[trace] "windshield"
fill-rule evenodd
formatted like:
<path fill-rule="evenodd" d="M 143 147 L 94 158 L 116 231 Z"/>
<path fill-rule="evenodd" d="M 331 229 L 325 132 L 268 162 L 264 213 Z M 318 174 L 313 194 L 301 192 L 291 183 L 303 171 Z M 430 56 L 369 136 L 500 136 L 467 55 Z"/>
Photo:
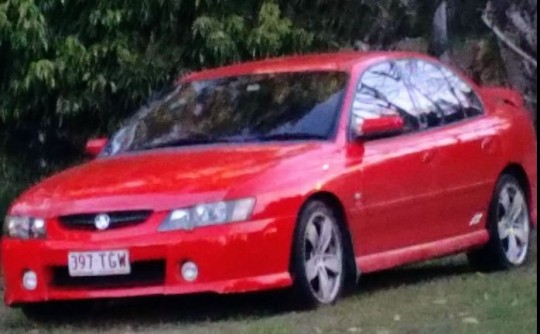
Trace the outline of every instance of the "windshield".
<path fill-rule="evenodd" d="M 133 151 L 149 150 L 158 148 L 210 144 L 224 142 L 228 143 L 273 140 L 329 140 L 334 133 L 348 78 L 347 73 L 337 72 L 299 72 L 249 75 L 191 82 L 176 86 L 161 97 L 141 108 L 113 137 L 104 153 L 110 155 Z"/>

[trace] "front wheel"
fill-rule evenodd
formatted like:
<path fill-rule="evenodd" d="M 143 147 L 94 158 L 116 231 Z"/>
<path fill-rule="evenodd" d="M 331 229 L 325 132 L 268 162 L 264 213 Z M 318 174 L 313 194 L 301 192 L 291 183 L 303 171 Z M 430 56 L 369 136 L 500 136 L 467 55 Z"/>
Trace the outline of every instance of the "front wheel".
<path fill-rule="evenodd" d="M 313 307 L 334 303 L 342 293 L 345 281 L 344 245 L 342 235 L 337 216 L 331 208 L 323 202 L 314 201 L 307 204 L 300 217 L 295 235 L 292 264 L 291 270 L 295 280 L 294 289 L 301 302 L 302 306 Z"/>
<path fill-rule="evenodd" d="M 469 258 L 472 265 L 481 270 L 489 271 L 500 270 L 506 270 L 521 266 L 527 261 L 530 249 L 531 233 L 531 223 L 530 214 L 527 197 L 523 188 L 514 176 L 506 174 L 502 176 L 498 183 L 493 200 L 490 207 L 489 222 L 490 241 L 487 246 L 482 249 L 470 253 Z"/>

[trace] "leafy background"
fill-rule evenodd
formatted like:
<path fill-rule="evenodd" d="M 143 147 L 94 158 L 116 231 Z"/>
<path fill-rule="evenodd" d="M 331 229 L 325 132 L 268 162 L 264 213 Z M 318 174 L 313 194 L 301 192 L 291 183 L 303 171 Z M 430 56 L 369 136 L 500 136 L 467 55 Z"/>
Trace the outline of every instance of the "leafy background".
<path fill-rule="evenodd" d="M 41 177 L 67 165 L 80 162 L 83 145 L 89 137 L 110 134 L 126 116 L 147 100 L 149 96 L 181 75 L 190 71 L 242 61 L 283 55 L 342 50 L 367 45 L 376 49 L 406 49 L 427 50 L 426 43 L 430 38 L 432 17 L 439 1 L 423 0 L 120 0 L 95 1 L 74 0 L 0 0 L 0 215 L 6 208 L 7 204 L 20 190 Z M 453 0 L 451 8 L 452 43 L 462 54 L 456 53 L 457 63 L 473 74 L 479 65 L 484 79 L 501 82 L 497 52 L 491 52 L 494 42 L 479 18 L 487 0 Z"/>

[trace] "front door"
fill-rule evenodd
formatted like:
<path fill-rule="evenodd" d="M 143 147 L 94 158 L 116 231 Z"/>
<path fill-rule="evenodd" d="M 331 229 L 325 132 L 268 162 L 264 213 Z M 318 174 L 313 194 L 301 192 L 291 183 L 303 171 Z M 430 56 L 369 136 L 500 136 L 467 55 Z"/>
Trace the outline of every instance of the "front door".
<path fill-rule="evenodd" d="M 421 131 L 425 121 L 415 116 L 415 107 L 395 62 L 387 62 L 368 69 L 363 75 L 355 97 L 353 109 L 353 122 L 356 126 L 365 119 L 378 117 L 382 115 L 397 114 L 404 118 L 406 125 L 405 133 L 389 138 L 365 141 L 364 157 L 359 175 L 363 197 L 362 203 L 364 207 L 362 221 L 353 222 L 358 228 L 354 231 L 357 237 L 355 246 L 361 257 L 425 243 L 434 239 L 435 229 L 433 222 L 439 209 L 432 205 L 432 198 L 437 189 L 436 173 L 439 158 L 437 150 L 438 142 L 431 140 L 430 135 Z"/>

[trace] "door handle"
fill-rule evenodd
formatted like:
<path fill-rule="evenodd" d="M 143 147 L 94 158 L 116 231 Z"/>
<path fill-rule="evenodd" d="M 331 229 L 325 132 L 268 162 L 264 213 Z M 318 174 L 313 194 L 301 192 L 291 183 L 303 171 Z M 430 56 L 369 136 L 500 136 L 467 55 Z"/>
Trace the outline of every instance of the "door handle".
<path fill-rule="evenodd" d="M 423 154 L 422 161 L 424 163 L 430 163 L 435 158 L 436 154 L 435 150 L 429 150 Z"/>

